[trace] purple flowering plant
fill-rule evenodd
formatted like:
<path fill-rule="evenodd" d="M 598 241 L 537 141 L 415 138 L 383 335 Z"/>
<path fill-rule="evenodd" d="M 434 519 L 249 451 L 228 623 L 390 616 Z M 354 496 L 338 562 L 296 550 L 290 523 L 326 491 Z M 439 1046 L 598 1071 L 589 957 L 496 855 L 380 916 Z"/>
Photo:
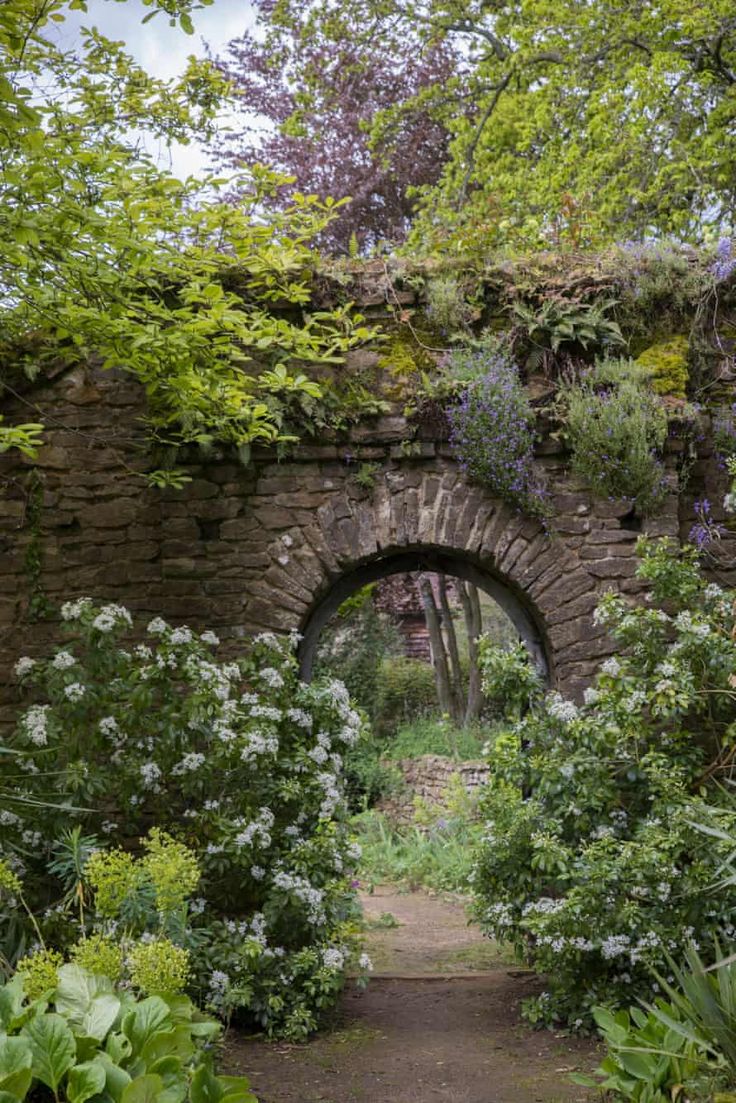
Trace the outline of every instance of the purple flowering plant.
<path fill-rule="evenodd" d="M 533 452 L 535 437 L 534 416 L 514 363 L 502 352 L 490 353 L 476 350 L 454 353 L 450 367 L 468 380 L 457 402 L 449 408 L 450 442 L 461 469 L 472 478 L 484 484 L 496 495 L 522 511 L 545 519 L 549 512 L 545 490 L 534 467 Z"/>
<path fill-rule="evenodd" d="M 565 425 L 564 431 L 572 452 L 572 469 L 598 496 L 616 500 L 628 500 L 639 514 L 653 514 L 663 503 L 667 490 L 662 454 L 668 428 L 665 410 L 657 397 L 650 391 L 635 365 L 626 360 L 606 360 L 567 383 L 560 390 L 560 413 Z"/>

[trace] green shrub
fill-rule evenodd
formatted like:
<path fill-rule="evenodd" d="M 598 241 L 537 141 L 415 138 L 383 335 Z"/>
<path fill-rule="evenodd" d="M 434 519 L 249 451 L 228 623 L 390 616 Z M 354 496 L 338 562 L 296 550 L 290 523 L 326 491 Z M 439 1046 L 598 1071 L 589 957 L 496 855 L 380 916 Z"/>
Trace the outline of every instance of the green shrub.
<path fill-rule="evenodd" d="M 344 683 L 354 703 L 374 721 L 376 713 L 376 705 L 381 695 L 385 670 L 389 663 L 387 656 L 396 657 L 402 645 L 397 629 L 389 617 L 375 609 L 372 597 L 375 586 L 370 584 L 354 594 L 341 605 L 336 615 L 321 634 L 315 666 L 315 676 L 338 678 Z"/>
<path fill-rule="evenodd" d="M 401 724 L 437 711 L 437 698 L 434 671 L 430 663 L 399 656 L 382 661 L 377 699 L 372 717 L 373 726 L 379 737 L 393 734 Z"/>
<path fill-rule="evenodd" d="M 577 381 L 562 387 L 559 393 L 564 422 L 564 432 L 572 451 L 572 470 L 600 497 L 629 500 L 639 513 L 653 513 L 662 503 L 666 493 L 665 475 L 661 456 L 667 433 L 667 418 L 661 403 L 641 381 L 640 374 L 633 370 L 629 361 L 609 361 L 599 365 Z"/>
<path fill-rule="evenodd" d="M 530 653 L 521 641 L 512 647 L 500 646 L 487 636 L 479 638 L 479 665 L 484 696 L 489 710 L 507 719 L 519 719 L 539 699 L 544 687 L 542 676 L 530 660 Z"/>
<path fill-rule="evenodd" d="M 213 1073 L 210 1046 L 219 1033 L 219 1025 L 196 1012 L 190 1000 L 184 996 L 154 995 L 139 1001 L 131 991 L 115 987 L 107 977 L 91 974 L 72 963 L 50 971 L 46 988 L 36 996 L 29 993 L 24 976 L 18 975 L 0 989 L 0 1096 L 4 1103 L 21 1103 L 27 1097 L 31 1099 L 51 1097 L 60 1103 L 85 1103 L 90 1099 L 119 1103 L 185 1103 L 257 1103 L 244 1076 L 218 1076 Z"/>
<path fill-rule="evenodd" d="M 548 977 L 548 993 L 526 1006 L 528 1016 L 535 1021 L 590 1025 L 592 1007 L 603 1003 L 624 1006 L 653 994 L 651 968 L 665 969 L 668 954 L 683 950 L 692 937 L 705 945 L 721 928 L 733 939 L 736 885 L 715 883 L 733 848 L 717 831 L 732 824 L 733 813 L 717 780 L 729 776 L 736 716 L 732 679 L 736 664 L 734 597 L 702 578 L 693 549 L 677 552 L 662 544 L 640 543 L 639 577 L 652 585 L 650 602 L 636 606 L 610 592 L 602 600 L 595 617 L 615 638 L 620 653 L 604 661 L 581 706 L 551 694 L 519 723 L 495 738 L 490 758 L 490 777 L 480 809 L 485 823 L 475 876 L 478 916 L 487 933 L 513 944 L 521 956 Z M 699 824 L 715 833 L 706 837 Z"/>
<path fill-rule="evenodd" d="M 545 494 L 534 465 L 535 416 L 514 364 L 508 356 L 500 353 L 490 354 L 486 351 L 464 351 L 453 354 L 452 363 L 458 365 L 458 372 L 467 373 L 467 363 L 473 365 L 477 378 L 464 389 L 457 402 L 449 406 L 450 444 L 460 467 L 469 477 L 485 485 L 491 492 L 519 510 L 541 517 L 547 516 L 549 509 Z"/>
<path fill-rule="evenodd" d="M 359 739 L 361 722 L 340 682 L 301 683 L 289 643 L 268 634 L 257 639 L 246 659 L 222 664 L 212 656 L 217 638 L 152 620 L 146 643 L 123 647 L 132 617 L 118 605 L 99 609 L 82 599 L 62 608 L 72 640 L 47 661 L 19 660 L 18 673 L 32 687 L 34 703 L 21 712 L 11 746 L 17 754 L 0 757 L 0 778 L 13 793 L 0 820 L 0 853 L 11 872 L 22 873 L 27 900 L 48 946 L 62 950 L 78 942 L 80 922 L 91 933 L 104 933 L 104 922 L 117 922 L 132 935 L 164 936 L 191 954 L 192 987 L 201 1001 L 227 1015 L 235 1012 L 257 1027 L 298 1037 L 315 1027 L 318 1013 L 334 1001 L 353 953 L 351 876 L 360 853 L 348 836 L 341 756 Z M 13 894 L 5 891 L 0 902 L 0 924 L 7 959 L 18 957 L 35 933 Z M 153 823 L 176 839 L 162 848 L 152 834 L 142 865 L 118 849 L 90 859 L 93 848 L 137 845 Z M 95 887 L 99 911 L 79 912 L 80 896 Z M 152 961 L 140 959 L 139 976 L 150 976 Z M 171 975 L 181 975 L 183 963 L 170 956 Z M 33 801 L 47 803 L 42 816 Z M 85 837 L 72 833 L 81 823 Z"/>

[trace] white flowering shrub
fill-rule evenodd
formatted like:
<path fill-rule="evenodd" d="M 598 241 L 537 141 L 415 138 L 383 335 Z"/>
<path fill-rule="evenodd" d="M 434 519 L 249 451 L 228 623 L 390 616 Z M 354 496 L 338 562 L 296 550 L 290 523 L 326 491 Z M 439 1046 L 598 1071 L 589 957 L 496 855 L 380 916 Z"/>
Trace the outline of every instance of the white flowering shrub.
<path fill-rule="evenodd" d="M 736 740 L 736 654 L 734 597 L 702 579 L 693 549 L 677 553 L 665 545 L 641 543 L 639 576 L 651 582 L 650 601 L 634 606 L 615 594 L 604 595 L 596 614 L 620 646 L 619 654 L 603 662 L 580 707 L 552 692 L 517 724 L 496 737 L 490 756 L 491 778 L 481 809 L 485 827 L 474 876 L 477 913 L 487 934 L 514 945 L 521 956 L 547 977 L 547 991 L 525 1007 L 530 1020 L 588 1028 L 595 1004 L 630 1005 L 638 997 L 652 1000 L 656 988 L 651 967 L 668 973 L 667 953 L 678 955 L 693 939 L 707 955 L 713 951 L 713 935 L 734 941 L 736 917 L 736 886 L 724 882 L 721 865 L 733 847 L 718 832 L 733 824 L 734 812 L 723 782 L 731 778 Z"/>
<path fill-rule="evenodd" d="M 301 683 L 291 644 L 268 634 L 256 639 L 246 658 L 225 663 L 215 660 L 216 637 L 154 619 L 147 626 L 147 643 L 126 644 L 132 626 L 129 612 L 115 604 L 99 608 L 84 599 L 63 606 L 71 641 L 46 661 L 20 660 L 15 669 L 34 700 L 20 715 L 9 755 L 0 758 L 6 788 L 13 787 L 18 798 L 0 813 L 0 854 L 22 878 L 49 944 L 62 948 L 79 937 L 77 906 L 68 907 L 61 878 L 53 876 L 57 843 L 70 827 L 80 824 L 90 846 L 134 846 L 155 825 L 192 848 L 202 874 L 197 897 L 190 903 L 182 938 L 190 951 L 195 993 L 201 1003 L 227 1016 L 235 1012 L 267 1031 L 300 1037 L 315 1027 L 318 1011 L 333 1002 L 355 950 L 351 878 L 360 850 L 348 835 L 341 771 L 343 754 L 360 736 L 360 721 L 342 685 L 336 681 Z M 42 814 L 28 800 L 46 802 Z"/>

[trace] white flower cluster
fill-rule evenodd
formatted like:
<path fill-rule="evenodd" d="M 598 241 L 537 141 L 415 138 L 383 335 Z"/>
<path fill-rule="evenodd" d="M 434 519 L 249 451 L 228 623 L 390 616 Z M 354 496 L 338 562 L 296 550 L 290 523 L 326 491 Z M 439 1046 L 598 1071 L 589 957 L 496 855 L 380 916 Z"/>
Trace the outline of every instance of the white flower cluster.
<path fill-rule="evenodd" d="M 522 915 L 526 916 L 533 913 L 549 915 L 557 913 L 565 907 L 566 902 L 564 898 L 560 899 L 556 899 L 548 897 L 541 897 L 535 901 L 530 901 L 525 904 L 522 909 Z"/>
<path fill-rule="evenodd" d="M 49 705 L 36 705 L 30 707 L 23 718 L 22 725 L 24 731 L 30 741 L 37 746 L 45 746 L 48 741 L 48 719 Z"/>
<path fill-rule="evenodd" d="M 286 716 L 289 721 L 306 730 L 311 731 L 313 724 L 313 719 L 311 715 L 302 708 L 291 708 L 286 711 Z"/>
<path fill-rule="evenodd" d="M 71 621 L 79 619 L 83 613 L 92 603 L 91 599 L 87 597 L 83 597 L 73 601 L 68 601 L 62 604 L 61 609 L 61 618 L 66 621 Z"/>
<path fill-rule="evenodd" d="M 273 689 L 283 688 L 284 684 L 284 679 L 281 673 L 273 667 L 267 667 L 259 670 L 259 678 L 268 686 Z"/>
<path fill-rule="evenodd" d="M 86 693 L 86 687 L 80 683 L 75 682 L 68 685 L 64 688 L 64 694 L 71 702 L 76 702 L 82 699 Z"/>
<path fill-rule="evenodd" d="M 614 678 L 620 674 L 621 670 L 621 665 L 615 657 L 610 657 L 601 664 L 601 673 Z"/>
<path fill-rule="evenodd" d="M 630 936 L 623 934 L 618 935 L 611 935 L 602 941 L 600 947 L 601 953 L 604 959 L 609 960 L 628 954 L 630 951 L 631 940 Z"/>
<path fill-rule="evenodd" d="M 281 870 L 276 873 L 272 883 L 275 888 L 279 888 L 294 895 L 307 905 L 308 917 L 311 923 L 316 926 L 323 924 L 326 918 L 323 905 L 324 893 L 310 884 L 308 880 L 297 875 L 293 875 Z"/>
<path fill-rule="evenodd" d="M 187 752 L 179 762 L 175 764 L 171 770 L 172 776 L 180 776 L 190 772 L 196 772 L 203 766 L 206 760 L 205 755 L 199 752 Z"/>
<path fill-rule="evenodd" d="M 512 925 L 513 920 L 510 906 L 504 903 L 494 903 L 485 910 L 485 918 L 489 923 L 498 927 L 507 927 Z"/>
<path fill-rule="evenodd" d="M 69 651 L 61 650 L 56 654 L 51 663 L 52 668 L 59 670 L 65 670 L 75 665 L 76 661 L 74 657 Z"/>
<path fill-rule="evenodd" d="M 569 701 L 564 698 L 558 692 L 553 692 L 547 696 L 546 704 L 547 710 L 552 717 L 559 720 L 564 723 L 568 723 L 575 720 L 579 715 L 578 710 L 574 703 Z"/>
<path fill-rule="evenodd" d="M 116 604 L 109 604 L 102 607 L 92 622 L 92 626 L 97 630 L 103 633 L 108 633 L 120 625 L 132 626 L 132 618 L 130 612 L 123 606 Z"/>
<path fill-rule="evenodd" d="M 160 791 L 159 781 L 162 776 L 162 772 L 159 766 L 155 762 L 151 761 L 143 764 L 140 768 L 140 774 L 144 788 L 156 791 Z"/>
<path fill-rule="evenodd" d="M 23 677 L 29 673 L 36 665 L 36 661 L 28 656 L 24 656 L 17 661 L 14 667 L 14 672 L 17 677 Z"/>
<path fill-rule="evenodd" d="M 333 947 L 323 950 L 322 958 L 324 966 L 329 969 L 338 971 L 343 969 L 345 962 L 345 955 L 343 951 Z"/>
<path fill-rule="evenodd" d="M 262 807 L 259 811 L 258 817 L 243 827 L 234 838 L 234 844 L 238 849 L 253 846 L 255 842 L 265 849 L 271 845 L 272 839 L 271 832 L 275 819 L 273 812 L 268 807 Z"/>
<path fill-rule="evenodd" d="M 274 755 L 278 753 L 279 747 L 279 741 L 276 735 L 256 730 L 248 733 L 245 745 L 241 748 L 240 755 L 241 760 L 249 762 L 261 755 L 271 754 Z"/>

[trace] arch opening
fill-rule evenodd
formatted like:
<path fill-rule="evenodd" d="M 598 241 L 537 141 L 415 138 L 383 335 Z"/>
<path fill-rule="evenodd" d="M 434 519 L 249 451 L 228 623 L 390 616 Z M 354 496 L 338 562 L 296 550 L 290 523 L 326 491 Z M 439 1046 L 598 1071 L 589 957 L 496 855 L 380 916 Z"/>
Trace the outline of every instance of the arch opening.
<path fill-rule="evenodd" d="M 319 639 L 323 630 L 346 600 L 364 587 L 393 575 L 419 572 L 450 576 L 473 584 L 492 599 L 509 619 L 545 680 L 549 683 L 552 675 L 550 652 L 539 617 L 512 584 L 459 553 L 442 549 L 424 547 L 393 553 L 385 553 L 347 572 L 336 580 L 329 589 L 315 604 L 305 619 L 298 654 L 301 677 L 308 682 L 312 675 Z"/>

